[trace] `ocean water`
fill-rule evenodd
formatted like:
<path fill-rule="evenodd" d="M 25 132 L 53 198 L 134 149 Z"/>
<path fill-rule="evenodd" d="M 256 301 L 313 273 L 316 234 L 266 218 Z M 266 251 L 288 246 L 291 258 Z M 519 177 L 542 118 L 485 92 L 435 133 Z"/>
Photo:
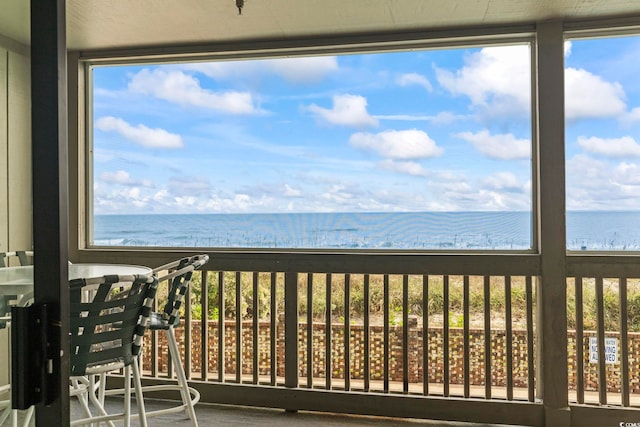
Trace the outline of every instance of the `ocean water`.
<path fill-rule="evenodd" d="M 406 249 L 471 250 L 478 249 L 501 250 L 524 250 L 532 248 L 532 221 L 530 212 L 452 212 L 448 213 L 419 212 L 415 213 L 308 213 L 286 214 L 194 214 L 172 215 L 95 215 L 93 245 L 100 246 L 149 246 L 182 247 L 351 249 Z M 640 250 L 640 212 L 569 212 L 567 216 L 567 247 L 572 250 Z"/>

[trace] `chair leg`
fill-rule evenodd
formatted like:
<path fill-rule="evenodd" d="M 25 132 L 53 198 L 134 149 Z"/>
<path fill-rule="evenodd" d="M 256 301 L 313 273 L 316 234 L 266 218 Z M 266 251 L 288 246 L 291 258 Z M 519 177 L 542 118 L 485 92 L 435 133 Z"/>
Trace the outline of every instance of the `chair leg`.
<path fill-rule="evenodd" d="M 2 425 L 6 419 L 7 419 L 11 412 L 11 411 L 10 407 L 3 410 L 2 409 L 2 413 L 0 413 L 0 425 Z"/>
<path fill-rule="evenodd" d="M 134 386 L 134 390 L 136 395 L 136 401 L 138 409 L 138 414 L 140 422 L 140 427 L 147 427 L 146 413 L 142 391 L 138 362 L 139 361 L 135 360 L 131 365 L 133 373 Z"/>
<path fill-rule="evenodd" d="M 100 415 L 105 416 L 109 415 L 104 407 L 104 401 L 100 401 L 96 396 L 94 393 L 89 394 L 92 403 L 97 409 L 98 410 Z M 111 427 L 115 427 L 115 424 L 111 421 L 110 420 L 105 422 Z M 100 423 L 98 423 L 99 427 Z"/>
<path fill-rule="evenodd" d="M 130 427 L 131 409 L 131 370 L 130 366 L 126 366 L 124 369 L 124 427 Z"/>
<path fill-rule="evenodd" d="M 183 403 L 188 416 L 191 419 L 193 427 L 197 427 L 198 425 L 194 407 L 184 369 L 180 356 L 179 348 L 176 341 L 174 329 L 172 328 L 166 329 L 168 345 L 174 369 L 177 379 Z"/>
<path fill-rule="evenodd" d="M 35 409 L 35 406 L 30 406 L 25 412 L 25 416 L 23 424 L 24 427 L 29 427 L 31 424 L 31 420 L 33 417 Z"/>
<path fill-rule="evenodd" d="M 88 393 L 90 393 L 90 384 L 82 384 L 75 378 L 71 380 L 71 384 L 74 392 L 77 393 L 77 398 L 84 412 L 86 417 L 89 418 L 92 416 L 91 411 L 89 407 L 89 398 Z"/>

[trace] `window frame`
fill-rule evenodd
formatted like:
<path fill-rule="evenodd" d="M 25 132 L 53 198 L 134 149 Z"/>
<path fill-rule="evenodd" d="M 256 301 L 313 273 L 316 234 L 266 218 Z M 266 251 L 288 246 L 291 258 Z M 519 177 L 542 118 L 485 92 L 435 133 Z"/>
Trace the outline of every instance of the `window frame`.
<path fill-rule="evenodd" d="M 565 23 L 563 34 L 563 44 L 569 41 L 577 40 L 599 39 L 629 37 L 640 37 L 640 25 L 636 24 L 630 25 L 628 19 L 614 19 L 595 22 L 583 22 L 581 21 Z M 628 257 L 636 257 L 640 256 L 640 250 L 606 250 L 602 249 L 592 250 L 568 249 L 569 241 L 565 237 L 565 246 L 566 254 L 577 261 L 580 257 L 580 264 L 586 263 L 581 267 L 589 269 L 593 267 L 589 261 L 597 257 L 607 265 L 614 258 L 610 258 L 606 262 L 604 257 L 609 257 L 624 256 L 628 259 L 634 259 Z M 565 206 L 567 199 L 566 159 L 565 161 Z M 564 141 L 566 153 L 566 117 L 565 120 L 565 139 Z M 567 216 L 565 211 L 565 228 L 567 225 Z M 583 262 L 582 257 L 586 257 Z"/>
<path fill-rule="evenodd" d="M 537 117 L 536 34 L 531 26 L 511 27 L 478 32 L 470 31 L 397 34 L 324 39 L 320 41 L 299 40 L 294 42 L 252 43 L 235 44 L 228 46 L 216 46 L 129 50 L 121 51 L 81 52 L 77 57 L 80 76 L 78 99 L 84 108 L 83 126 L 79 126 L 79 157 L 84 151 L 84 173 L 79 170 L 79 188 L 84 187 L 79 205 L 79 227 L 77 239 L 80 250 L 168 250 L 197 249 L 184 247 L 93 246 L 93 184 L 93 82 L 91 69 L 96 66 L 114 66 L 202 61 L 209 60 L 259 59 L 304 56 L 334 55 L 360 53 L 379 53 L 399 51 L 468 48 L 520 44 L 526 44 L 530 46 L 531 106 L 531 162 L 530 171 L 532 187 L 531 192 L 531 248 L 518 250 L 492 249 L 325 249 L 291 248 L 196 248 L 226 252 L 275 253 L 301 252 L 306 253 L 344 253 L 461 254 L 539 254 L 539 248 L 538 142 Z"/>

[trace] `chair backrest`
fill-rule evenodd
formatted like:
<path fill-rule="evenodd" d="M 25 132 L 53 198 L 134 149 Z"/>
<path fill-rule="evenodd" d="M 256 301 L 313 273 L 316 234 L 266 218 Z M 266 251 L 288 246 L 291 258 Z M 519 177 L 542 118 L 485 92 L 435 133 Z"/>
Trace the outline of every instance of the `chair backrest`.
<path fill-rule="evenodd" d="M 131 364 L 141 348 L 143 335 L 148 323 L 157 286 L 157 277 L 144 275 L 126 276 L 110 275 L 101 277 L 76 279 L 70 280 L 70 335 L 71 346 L 70 363 L 72 376 L 85 375 L 106 365 L 117 364 L 124 366 Z"/>
<path fill-rule="evenodd" d="M 179 311 L 190 283 L 193 272 L 201 267 L 209 261 L 209 256 L 205 254 L 183 258 L 158 267 L 153 270 L 154 274 L 167 271 L 168 273 L 158 278 L 158 282 L 161 283 L 165 281 L 169 281 L 168 297 L 162 313 L 163 319 L 167 320 L 170 325 L 178 326 L 180 320 Z"/>
<path fill-rule="evenodd" d="M 7 267 L 15 265 L 25 266 L 26 265 L 33 265 L 33 251 L 14 251 L 12 252 L 0 252 L 0 267 Z M 15 264 L 14 259 L 17 260 L 18 264 Z"/>

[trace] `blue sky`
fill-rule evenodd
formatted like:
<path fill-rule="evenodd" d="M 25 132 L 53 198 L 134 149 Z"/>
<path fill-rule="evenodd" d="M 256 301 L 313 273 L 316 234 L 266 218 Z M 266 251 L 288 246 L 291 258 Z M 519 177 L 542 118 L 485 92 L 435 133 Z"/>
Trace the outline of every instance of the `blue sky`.
<path fill-rule="evenodd" d="M 531 205 L 530 47 L 524 44 L 515 46 L 199 63 L 96 67 L 94 71 L 94 210 L 95 214 L 126 213 L 235 213 L 452 211 L 530 211 Z M 568 209 L 640 209 L 640 175 L 637 171 L 640 153 L 639 38 L 568 42 L 566 46 L 567 114 L 567 173 Z"/>

